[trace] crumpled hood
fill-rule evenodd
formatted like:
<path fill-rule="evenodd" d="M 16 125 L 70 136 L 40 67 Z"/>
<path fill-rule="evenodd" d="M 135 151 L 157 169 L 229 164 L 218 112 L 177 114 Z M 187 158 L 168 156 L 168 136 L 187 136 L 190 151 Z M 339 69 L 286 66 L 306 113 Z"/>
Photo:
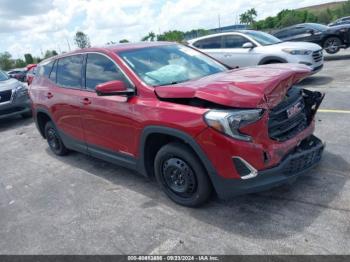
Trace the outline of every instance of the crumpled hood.
<path fill-rule="evenodd" d="M 158 97 L 166 99 L 193 98 L 198 98 L 218 104 L 236 108 L 273 108 L 284 98 L 286 93 L 291 86 L 305 78 L 311 73 L 311 69 L 305 65 L 295 64 L 273 64 L 232 70 L 212 75 L 203 78 L 169 86 L 159 86 L 154 89 Z"/>
<path fill-rule="evenodd" d="M 3 91 L 13 89 L 19 86 L 20 84 L 21 83 L 17 80 L 12 78 L 9 79 L 4 81 L 0 81 L 0 91 Z"/>

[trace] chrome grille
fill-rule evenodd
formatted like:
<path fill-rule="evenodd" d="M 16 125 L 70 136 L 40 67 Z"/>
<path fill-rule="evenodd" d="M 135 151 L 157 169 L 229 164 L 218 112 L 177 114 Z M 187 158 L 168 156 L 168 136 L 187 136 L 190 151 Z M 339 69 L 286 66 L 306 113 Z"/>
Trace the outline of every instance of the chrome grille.
<path fill-rule="evenodd" d="M 279 141 L 284 141 L 289 139 L 293 137 L 306 128 L 308 124 L 307 117 L 304 100 L 300 89 L 293 87 L 288 92 L 285 99 L 283 101 L 270 111 L 269 116 L 268 129 L 270 138 Z M 293 111 L 293 114 L 289 114 L 289 112 Z"/>

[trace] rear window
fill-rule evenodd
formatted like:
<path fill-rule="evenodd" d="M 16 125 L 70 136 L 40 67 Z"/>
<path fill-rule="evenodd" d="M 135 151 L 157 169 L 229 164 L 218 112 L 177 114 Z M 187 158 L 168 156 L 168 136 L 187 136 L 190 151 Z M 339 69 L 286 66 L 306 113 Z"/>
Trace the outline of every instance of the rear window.
<path fill-rule="evenodd" d="M 83 56 L 81 55 L 74 55 L 72 56 L 61 58 L 58 60 L 56 76 L 57 80 L 57 84 L 62 87 L 68 88 L 72 88 L 77 89 L 81 88 L 82 78 L 81 79 L 82 64 Z"/>

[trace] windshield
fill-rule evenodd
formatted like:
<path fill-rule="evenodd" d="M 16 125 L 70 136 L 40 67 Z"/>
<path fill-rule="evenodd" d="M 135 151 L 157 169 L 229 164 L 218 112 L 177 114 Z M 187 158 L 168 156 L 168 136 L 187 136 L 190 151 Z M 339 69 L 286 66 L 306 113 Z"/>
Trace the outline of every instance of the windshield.
<path fill-rule="evenodd" d="M 277 44 L 282 42 L 281 40 L 267 33 L 255 31 L 246 31 L 245 34 L 249 36 L 255 40 L 255 41 L 264 46 L 269 45 Z"/>
<path fill-rule="evenodd" d="M 120 56 L 139 77 L 146 83 L 152 86 L 169 85 L 187 81 L 228 70 L 225 67 L 214 60 L 188 47 L 180 45 L 166 45 L 164 46 L 151 47 L 127 51 L 119 52 Z"/>
<path fill-rule="evenodd" d="M 329 28 L 326 26 L 321 24 L 317 24 L 311 23 L 310 24 L 306 24 L 308 25 L 313 29 L 317 30 L 322 32 L 327 30 Z"/>
<path fill-rule="evenodd" d="M 6 75 L 8 74 L 3 73 L 5 72 L 0 71 L 0 81 L 4 81 L 9 79 L 10 78 Z"/>

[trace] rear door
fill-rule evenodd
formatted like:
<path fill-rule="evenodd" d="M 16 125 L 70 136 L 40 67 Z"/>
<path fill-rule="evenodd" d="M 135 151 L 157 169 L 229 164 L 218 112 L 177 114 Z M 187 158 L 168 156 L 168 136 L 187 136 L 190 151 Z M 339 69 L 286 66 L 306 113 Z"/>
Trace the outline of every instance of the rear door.
<path fill-rule="evenodd" d="M 49 101 L 51 114 L 58 129 L 62 138 L 68 147 L 81 151 L 86 151 L 86 148 L 84 140 L 84 134 L 82 128 L 81 112 L 80 112 L 82 104 L 81 103 L 82 73 L 83 55 L 79 54 L 80 55 L 73 55 L 61 58 L 56 61 L 50 75 L 50 79 L 54 85 L 52 85 L 46 96 Z"/>
<path fill-rule="evenodd" d="M 95 87 L 99 84 L 115 80 L 119 80 L 125 82 L 130 88 L 134 88 L 131 82 L 117 64 L 112 59 L 105 55 L 100 53 L 88 53 L 86 56 L 86 63 L 85 84 L 86 88 L 81 98 L 83 103 L 82 108 L 82 116 L 85 139 L 89 152 L 93 155 L 101 155 L 101 153 L 110 157 L 115 157 L 119 153 L 123 155 L 131 156 L 136 142 L 136 134 L 135 121 L 132 120 L 134 104 L 126 97 L 122 96 L 98 96 L 95 91 Z"/>
<path fill-rule="evenodd" d="M 224 53 L 222 49 L 222 36 L 213 36 L 215 37 L 210 37 L 200 40 L 197 41 L 192 45 L 199 49 L 205 53 L 206 53 L 218 60 L 222 62 Z"/>

